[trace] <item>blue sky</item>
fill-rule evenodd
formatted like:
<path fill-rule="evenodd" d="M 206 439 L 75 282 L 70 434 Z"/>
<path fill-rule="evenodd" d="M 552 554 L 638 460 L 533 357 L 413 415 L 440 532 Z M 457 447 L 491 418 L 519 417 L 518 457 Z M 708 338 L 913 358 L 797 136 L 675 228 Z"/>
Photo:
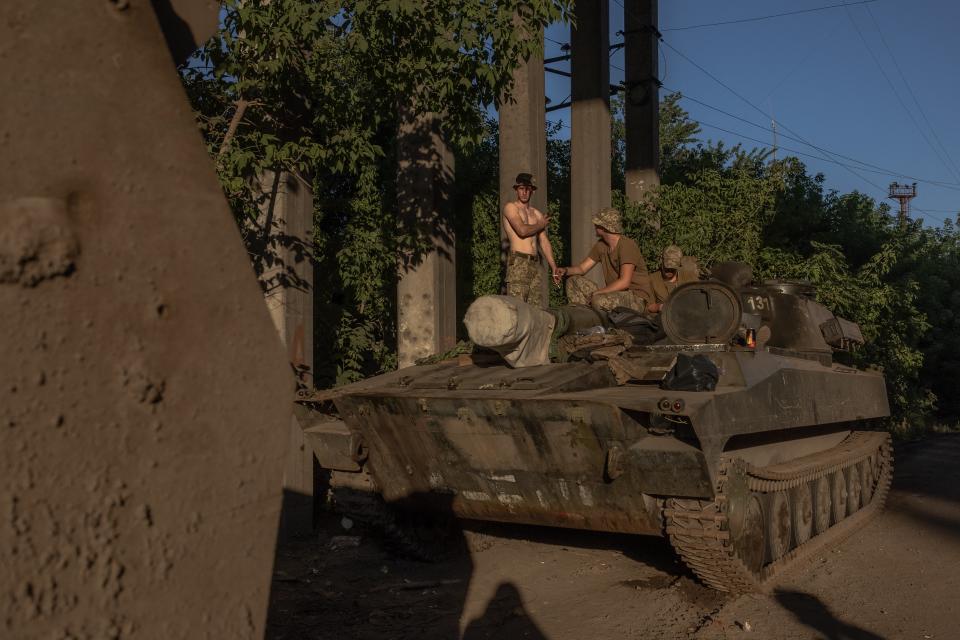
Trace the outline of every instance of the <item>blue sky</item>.
<path fill-rule="evenodd" d="M 659 26 L 665 40 L 660 47 L 660 77 L 666 89 L 679 91 L 690 98 L 681 102 L 694 119 L 728 131 L 704 125 L 700 138 L 742 143 L 748 148 L 772 145 L 771 116 L 777 121 L 779 155 L 799 155 L 812 173 L 823 172 L 827 189 L 863 192 L 879 200 L 885 199 L 889 182 L 918 183 L 918 196 L 912 201 L 912 216 L 935 226 L 960 212 L 960 129 L 956 122 L 960 93 L 956 64 L 960 61 L 960 4 L 942 0 L 881 0 L 830 9 L 749 22 L 688 29 L 681 27 L 745 19 L 840 4 L 843 0 L 739 0 L 733 3 L 698 0 L 661 0 Z M 569 27 L 557 24 L 546 30 L 546 57 L 562 55 L 561 44 L 569 42 Z M 547 95 L 555 105 L 569 96 L 569 79 L 547 73 Z M 616 32 L 623 28 L 623 0 L 610 0 L 610 43 L 622 41 Z M 624 53 L 621 49 L 611 56 L 611 84 L 623 80 Z M 569 122 L 569 108 L 547 114 L 549 120 Z M 783 136 L 792 136 L 817 146 L 819 150 Z M 700 66 L 733 91 L 727 89 L 696 66 Z M 568 62 L 551 65 L 568 71 Z M 786 147 L 809 155 L 790 154 Z"/>

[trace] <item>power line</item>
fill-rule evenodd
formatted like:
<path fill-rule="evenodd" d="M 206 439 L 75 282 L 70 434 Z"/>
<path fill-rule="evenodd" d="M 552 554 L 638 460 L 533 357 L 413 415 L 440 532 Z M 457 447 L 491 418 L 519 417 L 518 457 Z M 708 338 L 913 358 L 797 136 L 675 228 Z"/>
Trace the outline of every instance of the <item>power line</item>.
<path fill-rule="evenodd" d="M 802 14 L 815 12 L 856 5 L 869 4 L 877 0 L 862 0 L 857 2 L 843 3 L 801 10 L 734 20 L 677 27 L 661 29 L 661 31 L 677 31 L 744 23 Z M 619 0 L 616 2 L 620 4 Z"/>
<path fill-rule="evenodd" d="M 713 80 L 732 93 L 752 108 L 760 113 L 766 118 L 767 114 L 749 100 L 729 86 L 703 67 L 678 50 L 667 42 L 661 37 L 661 42 L 690 63 Z M 828 158 L 829 152 L 805 140 L 796 132 L 791 129 L 781 122 L 781 127 L 785 129 L 801 140 L 802 143 L 817 150 L 824 155 L 820 157 L 812 156 L 811 157 L 838 164 L 854 175 L 871 185 L 871 183 L 853 169 L 844 164 Z M 619 0 L 615 0 L 624 10 L 637 17 L 633 12 L 628 10 Z"/>
<path fill-rule="evenodd" d="M 768 115 L 748 99 L 732 88 L 703 67 L 694 61 L 661 38 L 661 42 L 693 65 L 727 90 L 765 117 Z M 805 140 L 797 133 L 781 122 L 781 126 L 789 132 L 793 134 L 804 144 L 819 151 L 823 154 L 829 154 L 829 152 Z M 849 171 L 866 181 L 863 177 L 841 163 L 836 163 L 842 165 Z M 832 161 L 824 155 L 823 157 L 811 156 L 819 159 Z"/>
<path fill-rule="evenodd" d="M 815 156 L 794 150 L 786 149 L 792 152 L 839 165 L 868 184 L 882 192 L 882 188 L 858 173 L 850 166 L 828 157 L 832 153 L 803 139 L 800 135 L 781 122 L 781 127 L 793 134 L 804 144 L 820 152 L 824 156 Z M 661 35 L 660 41 L 709 77 L 757 111 L 766 118 L 767 114 L 765 112 L 700 65 L 695 62 L 664 40 Z M 874 0 L 864 0 L 863 2 L 845 3 L 822 8 L 844 7 L 849 15 L 850 12 L 847 6 L 858 4 L 866 4 Z M 620 0 L 614 1 L 626 12 L 638 18 L 635 13 L 625 7 Z M 872 171 L 858 166 L 861 170 L 890 175 L 888 171 Z M 949 183 L 932 183 L 942 187 L 950 189 Z M 734 135 L 739 134 L 715 127 Z M 858 160 L 853 160 L 861 164 L 868 164 Z M 812 10 L 803 10 L 796 13 L 808 12 Z M 766 146 L 766 142 L 758 141 L 762 145 Z M 756 140 L 745 136 L 747 139 Z"/>
<path fill-rule="evenodd" d="M 556 45 L 560 46 L 561 50 L 565 50 L 569 47 L 569 43 L 562 42 L 546 36 L 544 34 L 544 39 Z"/>
<path fill-rule="evenodd" d="M 700 120 L 699 124 L 754 142 L 761 144 L 765 148 L 770 148 L 767 142 L 747 135 L 740 132 L 734 131 Z M 854 168 L 840 161 L 815 155 L 787 147 L 780 146 L 781 149 L 801 156 L 814 158 L 853 170 Z M 860 167 L 855 167 L 855 169 L 883 175 L 890 175 L 889 173 Z M 872 186 L 884 192 L 883 188 L 860 176 L 859 177 Z M 960 191 L 960 187 L 953 190 Z"/>
<path fill-rule="evenodd" d="M 795 141 L 822 151 L 836 157 L 844 159 L 862 166 L 863 170 L 874 169 L 873 173 L 911 180 L 944 188 L 960 187 L 960 184 L 948 183 L 920 178 L 888 169 L 883 167 L 862 161 L 852 157 L 812 145 L 802 138 L 780 133 L 780 137 Z M 664 86 L 667 91 L 680 94 L 682 99 L 690 101 L 744 123 L 767 132 L 772 132 L 771 128 L 765 125 L 761 125 L 695 98 L 675 89 Z"/>
<path fill-rule="evenodd" d="M 920 126 L 913 114 L 907 107 L 886 71 L 883 67 L 871 48 L 853 16 L 851 12 L 847 9 L 848 17 L 853 25 L 865 47 L 903 109 L 907 114 L 914 126 L 934 153 L 939 161 L 943 164 L 949 174 L 951 171 L 943 157 Z"/>
<path fill-rule="evenodd" d="M 893 63 L 902 81 L 924 121 L 944 155 L 949 161 L 954 173 L 954 176 L 960 179 L 960 170 L 937 134 L 936 130 L 929 121 L 909 82 L 887 42 L 882 30 L 879 25 L 870 7 L 866 7 L 867 12 L 871 19 L 880 37 L 882 43 Z"/>
<path fill-rule="evenodd" d="M 832 159 L 826 156 L 842 157 L 862 165 L 874 167 L 878 170 L 860 168 L 860 170 L 887 175 L 897 175 L 903 177 L 909 177 L 904 174 L 890 171 L 881 167 L 832 152 L 810 142 L 788 127 L 784 123 L 780 122 L 781 127 L 794 135 L 796 140 L 820 152 L 824 156 L 809 156 L 837 164 L 864 181 L 870 183 L 864 177 L 857 173 L 850 166 Z M 722 81 L 706 69 L 685 55 L 667 42 L 661 39 L 664 44 L 708 76 L 766 118 L 767 114 L 756 105 Z M 915 179 L 919 182 L 924 182 L 949 189 L 956 189 L 960 184 L 921 179 Z"/>
<path fill-rule="evenodd" d="M 887 191 L 881 186 L 871 181 L 858 173 L 852 168 L 840 162 L 816 156 L 785 147 L 779 147 L 782 149 L 803 156 L 811 157 L 833 163 L 845 168 L 875 189 L 880 193 L 882 198 L 885 198 Z M 699 124 L 708 127 L 761 144 L 764 149 L 770 149 L 766 142 L 710 123 L 699 121 Z M 934 215 L 929 211 L 915 206 L 914 209 L 923 213 L 927 214 L 932 218 L 944 221 L 942 217 Z"/>

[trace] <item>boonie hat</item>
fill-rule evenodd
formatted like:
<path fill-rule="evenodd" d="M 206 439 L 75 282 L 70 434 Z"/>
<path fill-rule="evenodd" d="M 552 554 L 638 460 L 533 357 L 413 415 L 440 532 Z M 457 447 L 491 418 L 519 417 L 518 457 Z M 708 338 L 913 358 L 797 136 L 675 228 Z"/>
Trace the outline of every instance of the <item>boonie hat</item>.
<path fill-rule="evenodd" d="M 531 173 L 519 173 L 516 178 L 513 187 L 515 189 L 520 186 L 526 186 L 532 188 L 533 190 L 537 190 L 537 186 L 533 177 Z"/>
<path fill-rule="evenodd" d="M 592 223 L 605 229 L 610 233 L 623 234 L 620 212 L 614 208 L 608 207 L 602 209 L 591 217 Z"/>
<path fill-rule="evenodd" d="M 681 260 L 683 256 L 682 250 L 677 245 L 669 245 L 662 251 L 662 267 L 665 269 L 681 269 Z"/>

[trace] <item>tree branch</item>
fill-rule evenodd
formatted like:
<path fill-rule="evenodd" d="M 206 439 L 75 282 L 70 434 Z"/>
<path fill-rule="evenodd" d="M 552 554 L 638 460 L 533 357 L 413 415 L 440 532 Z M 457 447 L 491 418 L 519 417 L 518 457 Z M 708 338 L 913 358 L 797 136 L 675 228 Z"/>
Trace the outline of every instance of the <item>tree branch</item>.
<path fill-rule="evenodd" d="M 218 152 L 218 158 L 222 157 L 228 149 L 231 141 L 235 134 L 240 122 L 244 115 L 246 110 L 250 103 L 245 98 L 241 98 L 236 101 L 236 108 Z"/>

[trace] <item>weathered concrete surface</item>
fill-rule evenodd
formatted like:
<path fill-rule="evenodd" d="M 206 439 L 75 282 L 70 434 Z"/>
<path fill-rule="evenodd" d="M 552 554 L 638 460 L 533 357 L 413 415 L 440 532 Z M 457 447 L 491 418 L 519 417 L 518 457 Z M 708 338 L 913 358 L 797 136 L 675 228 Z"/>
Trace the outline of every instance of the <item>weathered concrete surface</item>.
<path fill-rule="evenodd" d="M 441 133 L 439 116 L 435 114 L 415 114 L 408 109 L 398 135 L 398 174 L 397 195 L 400 217 L 406 228 L 415 232 L 415 244 L 401 258 L 397 296 L 398 310 L 398 363 L 401 368 L 414 364 L 417 359 L 450 350 L 456 343 L 456 272 L 454 227 L 451 215 L 454 158 Z"/>
<path fill-rule="evenodd" d="M 506 203 L 516 200 L 516 194 L 513 185 L 517 175 L 524 172 L 533 174 L 538 187 L 531 197 L 530 204 L 543 213 L 548 213 L 546 146 L 545 82 L 542 56 L 532 56 L 513 73 L 514 87 L 511 98 L 499 107 L 499 177 L 500 197 L 499 204 L 501 212 Z M 504 264 L 509 246 L 504 232 L 501 226 L 501 238 Z M 542 293 L 544 301 L 548 299 L 549 278 L 544 278 L 542 284 Z M 557 256 L 558 264 L 563 257 Z M 539 35 L 542 44 L 542 31 Z"/>
<path fill-rule="evenodd" d="M 659 114 L 658 67 L 658 41 L 653 30 L 658 25 L 658 0 L 626 0 L 624 5 L 625 77 L 626 92 L 624 102 L 626 159 L 625 164 L 626 197 L 632 201 L 641 202 L 646 191 L 659 184 L 658 166 L 659 160 L 659 141 L 658 118 Z"/>
<path fill-rule="evenodd" d="M 0 4 L 0 226 L 5 229 L 0 261 L 22 274 L 0 281 L 0 471 L 0 638 L 251 638 L 261 636 L 280 500 L 280 482 L 293 381 L 252 272 L 151 7 L 147 0 L 91 4 L 54 0 L 41 3 Z"/>
<path fill-rule="evenodd" d="M 576 27 L 571 29 L 571 96 L 571 255 L 573 264 L 577 264 L 584 259 L 597 239 L 591 218 L 598 210 L 611 205 L 611 126 L 609 102 L 609 0 L 578 0 L 575 5 Z M 600 269 L 596 268 L 586 275 L 603 287 L 603 277 Z"/>
<path fill-rule="evenodd" d="M 313 391 L 314 316 L 313 309 L 313 275 L 314 263 L 312 259 L 314 202 L 310 185 L 301 177 L 288 172 L 277 174 L 269 172 L 261 179 L 265 195 L 262 215 L 257 223 L 265 241 L 258 243 L 263 249 L 264 269 L 260 277 L 268 310 L 278 334 L 286 347 L 288 361 L 296 374 L 298 388 Z M 280 531 L 281 536 L 309 533 L 313 529 L 314 506 L 314 468 L 312 451 L 306 444 L 300 424 L 292 417 L 283 478 L 284 499 Z"/>

